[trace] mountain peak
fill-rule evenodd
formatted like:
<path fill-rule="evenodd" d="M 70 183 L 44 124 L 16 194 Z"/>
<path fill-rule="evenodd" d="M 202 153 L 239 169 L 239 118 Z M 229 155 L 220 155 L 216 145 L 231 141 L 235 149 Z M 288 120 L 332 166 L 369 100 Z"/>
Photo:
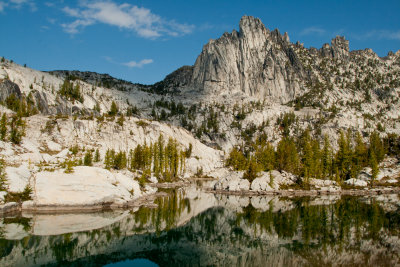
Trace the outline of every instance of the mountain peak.
<path fill-rule="evenodd" d="M 256 18 L 252 16 L 243 16 L 241 19 L 239 24 L 240 34 L 245 35 L 246 35 L 257 30 L 261 30 L 262 32 L 266 32 L 268 31 L 264 25 L 259 18 Z"/>

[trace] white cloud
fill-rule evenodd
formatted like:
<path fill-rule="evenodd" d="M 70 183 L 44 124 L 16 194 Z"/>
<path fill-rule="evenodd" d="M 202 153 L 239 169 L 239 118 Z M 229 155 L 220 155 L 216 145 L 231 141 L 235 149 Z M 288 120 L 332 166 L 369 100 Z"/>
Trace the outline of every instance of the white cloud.
<path fill-rule="evenodd" d="M 300 35 L 322 35 L 326 33 L 326 30 L 323 29 L 319 27 L 311 26 L 313 27 L 309 27 L 302 30 L 299 34 Z"/>
<path fill-rule="evenodd" d="M 0 2 L 0 12 L 3 12 L 6 5 L 6 3 L 2 2 Z"/>
<path fill-rule="evenodd" d="M 150 64 L 154 62 L 153 59 L 144 59 L 138 62 L 136 61 L 131 61 L 123 63 L 118 62 L 113 59 L 114 58 L 107 56 L 102 57 L 107 61 L 114 64 L 126 66 L 130 68 L 141 68 L 145 65 Z"/>
<path fill-rule="evenodd" d="M 363 40 L 368 39 L 376 39 L 383 40 L 381 39 L 390 40 L 400 40 L 400 30 L 395 31 L 385 30 L 372 30 L 368 32 L 367 33 L 359 35 L 357 35 L 353 36 L 357 39 Z"/>
<path fill-rule="evenodd" d="M 9 0 L 9 6 L 13 8 L 19 9 L 26 5 L 30 6 L 30 7 L 32 11 L 36 11 L 37 9 L 35 2 L 32 0 Z"/>
<path fill-rule="evenodd" d="M 151 59 L 144 59 L 138 62 L 134 61 L 126 62 L 128 63 L 123 63 L 122 65 L 132 68 L 141 68 L 145 65 L 153 63 L 153 60 Z"/>
<path fill-rule="evenodd" d="M 146 38 L 156 38 L 163 35 L 176 36 L 187 34 L 192 32 L 194 27 L 193 25 L 181 24 L 174 21 L 168 21 L 153 13 L 149 9 L 128 4 L 117 4 L 111 1 L 98 0 L 89 2 L 85 1 L 81 2 L 79 8 L 73 9 L 69 7 L 66 7 L 62 10 L 69 16 L 76 18 L 76 20 L 70 23 L 64 23 L 62 26 L 66 32 L 74 34 L 77 33 L 84 28 L 92 24 L 101 23 L 129 30 L 136 32 L 140 36 Z"/>

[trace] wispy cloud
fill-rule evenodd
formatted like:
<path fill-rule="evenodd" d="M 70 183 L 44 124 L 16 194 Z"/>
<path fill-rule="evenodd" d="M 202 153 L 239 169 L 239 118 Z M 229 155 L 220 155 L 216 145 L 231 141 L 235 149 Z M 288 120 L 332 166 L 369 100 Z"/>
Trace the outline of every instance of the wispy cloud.
<path fill-rule="evenodd" d="M 77 33 L 86 27 L 95 24 L 100 23 L 118 27 L 121 29 L 125 29 L 130 30 L 142 37 L 153 39 L 164 35 L 173 36 L 178 36 L 190 33 L 194 30 L 194 25 L 184 24 L 180 24 L 173 20 L 166 20 L 157 15 L 152 13 L 149 9 L 132 5 L 126 3 L 122 4 L 117 4 L 111 1 L 93 1 L 89 2 L 83 1 L 78 8 L 71 8 L 67 6 L 62 10 L 69 16 L 76 18 L 77 19 L 70 23 L 65 23 L 61 25 L 66 32 L 73 34 Z"/>
<path fill-rule="evenodd" d="M 322 28 L 314 26 L 303 29 L 300 33 L 298 34 L 302 36 L 307 35 L 324 35 L 326 32 L 326 30 Z"/>
<path fill-rule="evenodd" d="M 10 0 L 9 3 L 10 3 L 10 7 L 20 9 L 18 8 L 22 8 L 24 6 L 29 6 L 33 12 L 37 10 L 36 3 L 32 0 Z"/>
<path fill-rule="evenodd" d="M 35 2 L 32 0 L 10 0 L 6 1 L 0 1 L 0 12 L 3 12 L 7 6 L 7 8 L 19 9 L 25 6 L 29 6 L 31 10 L 32 11 L 36 11 L 37 9 Z"/>
<path fill-rule="evenodd" d="M 126 66 L 130 68 L 141 68 L 146 65 L 149 64 L 153 63 L 155 61 L 152 59 L 145 59 L 138 61 L 132 61 L 134 60 L 127 62 L 121 63 L 117 62 L 112 58 L 108 56 L 103 57 L 109 62 L 115 64 Z"/>
<path fill-rule="evenodd" d="M 363 34 L 355 34 L 353 35 L 355 39 L 364 40 L 370 39 L 387 40 L 400 40 L 400 30 L 395 31 L 387 30 L 372 30 Z"/>
<path fill-rule="evenodd" d="M 0 12 L 3 12 L 6 5 L 6 3 L 2 2 L 0 2 Z"/>
<path fill-rule="evenodd" d="M 151 59 L 144 59 L 138 62 L 134 61 L 130 61 L 122 64 L 122 65 L 132 68 L 141 68 L 145 65 L 153 63 L 153 60 Z"/>

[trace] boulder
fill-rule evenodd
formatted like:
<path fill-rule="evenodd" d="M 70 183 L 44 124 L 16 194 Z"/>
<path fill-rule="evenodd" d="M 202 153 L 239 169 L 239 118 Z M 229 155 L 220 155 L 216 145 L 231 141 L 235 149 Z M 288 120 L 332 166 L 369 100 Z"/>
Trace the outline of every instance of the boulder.
<path fill-rule="evenodd" d="M 117 202 L 120 203 L 132 200 L 142 195 L 140 188 L 139 183 L 131 178 L 119 173 L 113 173 L 107 170 L 96 167 L 79 166 L 74 168 L 74 173 L 64 173 L 63 170 L 57 170 L 53 172 L 39 172 L 36 176 L 36 193 L 34 197 L 35 205 L 66 206 L 70 205 L 75 206 L 83 206 L 98 205 Z"/>
<path fill-rule="evenodd" d="M 348 185 L 352 185 L 361 187 L 365 187 L 369 185 L 368 184 L 366 181 L 358 179 L 352 178 L 347 180 L 343 183 L 346 183 Z"/>
<path fill-rule="evenodd" d="M 251 190 L 254 191 L 268 191 L 273 190 L 273 189 L 270 184 L 270 174 L 264 172 L 261 176 L 253 180 L 253 181 L 251 184 Z"/>
<path fill-rule="evenodd" d="M 22 97 L 21 96 L 21 91 L 18 85 L 14 83 L 7 79 L 3 79 L 5 80 L 0 81 L 0 101 L 5 101 L 9 96 L 13 94 L 18 98 Z"/>
<path fill-rule="evenodd" d="M 239 191 L 245 191 L 250 189 L 250 183 L 248 180 L 240 178 L 243 176 L 243 172 L 231 172 L 225 177 L 220 180 L 214 184 L 214 190 L 218 190 Z"/>

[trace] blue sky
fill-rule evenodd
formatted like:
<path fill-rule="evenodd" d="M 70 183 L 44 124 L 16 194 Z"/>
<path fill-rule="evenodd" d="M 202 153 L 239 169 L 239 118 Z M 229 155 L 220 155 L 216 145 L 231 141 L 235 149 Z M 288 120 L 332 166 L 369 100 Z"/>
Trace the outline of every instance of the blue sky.
<path fill-rule="evenodd" d="M 313 46 L 318 48 L 337 35 L 344 35 L 350 42 L 350 50 L 371 48 L 380 56 L 385 56 L 389 50 L 396 51 L 400 49 L 400 1 L 320 1 L 202 0 L 197 1 L 169 0 L 150 0 L 130 1 L 108 0 L 0 0 L 0 55 L 39 70 L 67 69 L 107 73 L 115 77 L 135 82 L 148 84 L 161 80 L 168 74 L 182 65 L 192 65 L 204 45 L 211 39 L 217 38 L 225 32 L 237 29 L 241 16 L 250 15 L 260 18 L 267 28 L 272 29 L 278 28 L 282 33 L 287 31 L 292 42 L 299 40 L 307 47 Z"/>

